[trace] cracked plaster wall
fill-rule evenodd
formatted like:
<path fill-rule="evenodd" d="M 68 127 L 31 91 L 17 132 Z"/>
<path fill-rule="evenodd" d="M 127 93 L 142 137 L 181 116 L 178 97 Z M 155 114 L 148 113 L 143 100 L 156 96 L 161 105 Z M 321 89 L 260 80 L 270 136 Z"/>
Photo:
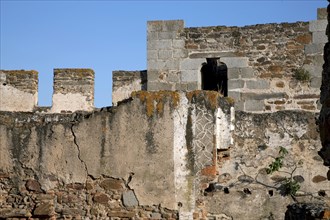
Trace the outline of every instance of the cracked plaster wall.
<path fill-rule="evenodd" d="M 211 156 L 216 148 L 215 139 L 215 126 L 205 131 L 211 132 L 210 146 L 204 149 L 194 143 L 194 138 L 198 138 L 198 130 L 194 125 L 198 112 L 208 112 L 204 115 L 215 123 L 217 111 L 229 112 L 230 104 L 216 92 L 198 92 L 189 94 L 172 92 L 141 92 L 136 94 L 131 101 L 112 108 L 106 108 L 90 113 L 54 114 L 43 114 L 2 112 L 0 119 L 1 142 L 0 147 L 1 156 L 0 185 L 0 217 L 76 216 L 85 217 L 147 217 L 192 219 L 195 206 L 195 195 L 202 179 L 196 178 L 196 168 L 193 162 L 206 150 Z M 215 160 L 200 160 L 199 173 L 204 167 L 208 171 L 209 167 L 215 168 Z M 188 109 L 198 109 L 197 113 Z M 230 119 L 229 113 L 227 119 L 229 125 Z"/>

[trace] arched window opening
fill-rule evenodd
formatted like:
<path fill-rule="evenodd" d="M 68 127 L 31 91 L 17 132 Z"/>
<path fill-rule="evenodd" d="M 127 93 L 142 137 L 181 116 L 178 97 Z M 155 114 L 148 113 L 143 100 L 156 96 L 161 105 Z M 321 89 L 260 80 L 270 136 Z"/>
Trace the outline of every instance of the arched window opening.
<path fill-rule="evenodd" d="M 228 78 L 227 67 L 225 63 L 219 61 L 220 58 L 206 58 L 207 62 L 202 64 L 201 72 L 202 84 L 202 89 L 205 90 L 219 91 L 224 97 L 228 97 Z"/>

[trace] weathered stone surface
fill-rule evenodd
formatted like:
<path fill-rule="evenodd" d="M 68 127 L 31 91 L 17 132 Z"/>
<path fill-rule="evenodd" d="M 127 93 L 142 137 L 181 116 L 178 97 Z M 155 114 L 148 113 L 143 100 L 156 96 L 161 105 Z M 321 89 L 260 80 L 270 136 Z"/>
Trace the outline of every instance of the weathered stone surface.
<path fill-rule="evenodd" d="M 123 203 L 125 207 L 131 207 L 138 206 L 138 201 L 133 190 L 128 190 L 130 191 L 125 191 L 123 194 Z"/>
<path fill-rule="evenodd" d="M 314 54 L 321 54 L 323 51 L 324 44 L 322 43 L 312 43 L 314 44 L 309 44 L 305 46 L 305 52 L 307 55 Z"/>
<path fill-rule="evenodd" d="M 53 204 L 48 202 L 44 203 L 42 203 L 38 206 L 37 207 L 34 211 L 33 214 L 37 216 L 53 216 L 55 213 L 55 208 Z"/>
<path fill-rule="evenodd" d="M 38 101 L 38 71 L 13 70 L 9 71 L 10 70 L 0 70 L 0 92 L 1 96 L 0 101 L 0 111 L 17 111 L 32 112 Z"/>
<path fill-rule="evenodd" d="M 317 11 L 317 18 L 318 20 L 322 20 L 327 19 L 327 9 L 325 8 L 318 8 Z"/>
<path fill-rule="evenodd" d="M 62 111 L 71 111 L 73 112 L 79 110 L 86 111 L 90 111 L 94 109 L 94 78 L 95 72 L 91 69 L 54 69 L 54 91 L 52 99 L 52 106 L 51 111 L 58 113 Z"/>
<path fill-rule="evenodd" d="M 245 82 L 246 81 L 242 80 L 238 79 L 240 80 L 228 80 L 228 89 L 231 90 L 241 88 L 243 88 L 245 84 Z"/>
<path fill-rule="evenodd" d="M 228 68 L 241 68 L 248 67 L 248 58 L 246 57 L 224 57 L 220 59 L 220 60 L 226 64 Z"/>
<path fill-rule="evenodd" d="M 123 190 L 125 187 L 124 182 L 122 180 L 110 178 L 106 178 L 108 179 L 103 180 L 100 184 L 101 187 L 106 190 Z"/>
<path fill-rule="evenodd" d="M 26 185 L 25 185 L 27 189 L 32 191 L 41 192 L 41 187 L 39 182 L 33 179 L 29 179 L 31 180 L 27 180 Z"/>
<path fill-rule="evenodd" d="M 93 201 L 97 203 L 106 204 L 108 203 L 109 199 L 109 198 L 106 194 L 100 193 L 96 193 L 93 198 Z"/>
<path fill-rule="evenodd" d="M 270 85 L 268 81 L 264 80 L 247 80 L 245 81 L 246 83 L 246 87 L 249 89 L 269 89 L 270 87 Z"/>
<path fill-rule="evenodd" d="M 324 181 L 328 180 L 327 179 L 326 177 L 319 175 L 315 176 L 314 176 L 312 180 L 314 183 L 318 183 Z"/>
<path fill-rule="evenodd" d="M 263 111 L 264 109 L 264 101 L 262 100 L 246 100 L 245 103 L 244 110 L 247 111 Z"/>
<path fill-rule="evenodd" d="M 26 209 L 16 208 L 0 208 L 0 218 L 6 219 L 9 218 L 28 218 L 32 216 L 32 214 L 28 211 Z"/>
<path fill-rule="evenodd" d="M 328 23 L 327 20 L 313 20 L 315 21 L 310 21 L 309 27 L 309 31 L 313 32 L 317 32 L 322 31 L 325 33 L 326 28 Z"/>
<path fill-rule="evenodd" d="M 181 81 L 184 82 L 197 82 L 198 80 L 198 74 L 195 74 L 199 71 L 193 70 L 184 70 L 186 71 L 182 71 L 181 74 Z"/>
<path fill-rule="evenodd" d="M 316 32 L 313 32 L 312 42 L 316 44 L 322 43 L 326 43 L 328 41 L 327 37 L 325 33 L 325 31 L 320 31 Z"/>
<path fill-rule="evenodd" d="M 244 93 L 241 93 L 241 98 L 244 100 L 253 100 L 251 99 L 258 100 L 264 100 L 274 98 L 283 98 L 287 97 L 287 94 L 285 93 L 255 93 L 248 92 Z M 303 94 L 302 96 L 304 96 Z M 312 96 L 314 96 L 313 94 Z"/>

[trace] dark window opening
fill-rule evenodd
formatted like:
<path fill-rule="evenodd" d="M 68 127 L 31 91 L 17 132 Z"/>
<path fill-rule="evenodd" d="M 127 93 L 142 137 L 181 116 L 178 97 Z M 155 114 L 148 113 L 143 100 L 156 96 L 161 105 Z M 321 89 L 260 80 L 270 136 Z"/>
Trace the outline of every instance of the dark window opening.
<path fill-rule="evenodd" d="M 217 60 L 219 60 L 219 58 L 206 58 L 207 62 L 202 64 L 203 65 L 201 69 L 202 87 L 203 90 L 208 90 L 217 91 L 221 93 L 225 97 L 229 96 L 228 95 L 228 70 L 226 64 Z"/>

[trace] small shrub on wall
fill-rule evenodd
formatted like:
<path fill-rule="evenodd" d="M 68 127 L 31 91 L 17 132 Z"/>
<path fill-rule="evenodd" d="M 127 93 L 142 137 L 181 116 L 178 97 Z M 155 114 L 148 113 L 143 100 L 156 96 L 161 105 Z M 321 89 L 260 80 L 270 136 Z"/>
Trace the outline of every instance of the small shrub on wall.
<path fill-rule="evenodd" d="M 295 70 L 293 76 L 296 80 L 304 82 L 306 82 L 310 81 L 311 77 L 310 73 L 308 73 L 310 72 L 302 68 L 299 68 Z"/>

